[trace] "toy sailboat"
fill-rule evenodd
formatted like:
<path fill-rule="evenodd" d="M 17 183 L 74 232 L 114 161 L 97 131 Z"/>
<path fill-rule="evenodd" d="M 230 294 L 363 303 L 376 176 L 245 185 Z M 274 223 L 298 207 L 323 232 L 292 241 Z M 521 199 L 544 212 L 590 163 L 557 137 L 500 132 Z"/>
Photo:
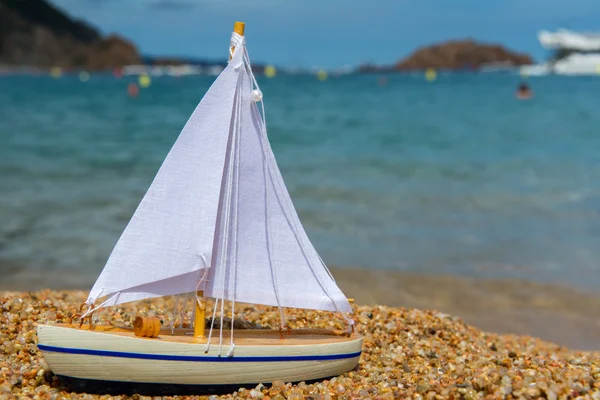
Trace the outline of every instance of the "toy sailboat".
<path fill-rule="evenodd" d="M 38 345 L 54 374 L 83 379 L 143 383 L 206 385 L 267 383 L 279 380 L 295 382 L 335 376 L 355 368 L 361 355 L 362 337 L 354 332 L 352 320 L 344 314 L 352 311 L 349 302 L 337 285 L 305 233 L 278 168 L 267 137 L 262 94 L 253 75 L 243 33 L 244 24 L 237 22 L 232 37 L 229 63 L 212 85 L 189 119 L 116 245 L 86 301 L 87 309 L 80 317 L 89 319 L 89 324 L 46 324 L 37 326 Z M 92 325 L 92 313 L 98 309 L 140 300 L 195 292 L 196 299 L 193 328 L 168 329 L 160 327 L 160 321 L 138 316 L 132 328 Z M 281 329 L 225 329 L 222 322 L 219 328 L 205 327 L 206 299 L 214 299 L 213 323 L 219 306 L 222 319 L 224 301 L 230 302 L 234 311 L 236 302 L 280 307 Z M 320 329 L 290 329 L 285 325 L 285 307 L 339 312 L 346 320 L 348 329 L 343 331 Z"/>

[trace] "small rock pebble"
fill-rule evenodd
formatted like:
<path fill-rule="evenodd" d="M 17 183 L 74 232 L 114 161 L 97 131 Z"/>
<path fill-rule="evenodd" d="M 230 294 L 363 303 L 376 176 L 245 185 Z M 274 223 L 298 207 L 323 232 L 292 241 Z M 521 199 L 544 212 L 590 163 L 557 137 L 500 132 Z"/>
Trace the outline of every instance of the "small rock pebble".
<path fill-rule="evenodd" d="M 465 324 L 461 320 L 436 311 L 354 305 L 356 328 L 364 337 L 363 353 L 357 368 L 337 377 L 313 383 L 265 382 L 253 388 L 241 388 L 231 394 L 186 396 L 98 395 L 71 390 L 64 382 L 53 374 L 37 348 L 36 323 L 67 322 L 77 306 L 85 300 L 87 293 L 71 291 L 61 292 L 48 290 L 28 293 L 0 292 L 0 400 L 25 399 L 246 399 L 280 400 L 323 399 L 491 399 L 500 398 L 531 399 L 535 398 L 564 399 L 586 398 L 600 400 L 600 353 L 576 352 L 535 338 L 486 333 Z M 171 297 L 115 307 L 102 311 L 96 317 L 101 324 L 131 325 L 136 315 L 157 315 L 168 325 L 175 302 Z M 305 310 L 286 310 L 289 324 L 293 328 L 314 327 L 343 328 L 344 321 L 334 314 Z M 236 308 L 236 317 L 241 325 L 256 324 L 264 328 L 278 326 L 278 310 L 271 307 L 241 305 Z M 192 308 L 186 313 L 177 313 L 176 325 L 189 323 Z"/>

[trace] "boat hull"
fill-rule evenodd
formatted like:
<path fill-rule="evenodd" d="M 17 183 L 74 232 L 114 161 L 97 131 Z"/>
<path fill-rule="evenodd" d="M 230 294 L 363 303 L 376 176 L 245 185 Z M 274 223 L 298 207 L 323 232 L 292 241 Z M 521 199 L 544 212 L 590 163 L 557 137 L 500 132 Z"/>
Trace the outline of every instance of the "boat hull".
<path fill-rule="evenodd" d="M 226 357 L 230 344 L 224 344 L 220 358 L 218 343 L 212 342 L 207 354 L 205 343 L 194 343 L 191 337 L 172 338 L 166 333 L 154 339 L 134 337 L 133 332 L 92 331 L 63 325 L 38 325 L 38 346 L 54 374 L 76 378 L 124 382 L 193 385 L 219 385 L 267 383 L 277 380 L 292 382 L 314 380 L 339 375 L 352 369 L 359 363 L 363 337 L 355 334 L 349 337 L 327 337 L 323 335 L 294 335 L 283 340 L 276 336 L 261 337 L 259 333 L 237 339 L 233 356 Z"/>

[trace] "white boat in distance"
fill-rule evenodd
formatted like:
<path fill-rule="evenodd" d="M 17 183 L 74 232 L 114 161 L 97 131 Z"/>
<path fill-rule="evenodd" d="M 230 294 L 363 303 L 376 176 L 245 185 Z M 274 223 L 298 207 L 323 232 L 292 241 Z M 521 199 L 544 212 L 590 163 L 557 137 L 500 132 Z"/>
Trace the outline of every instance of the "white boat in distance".
<path fill-rule="evenodd" d="M 80 324 L 44 324 L 37 326 L 38 345 L 54 374 L 83 379 L 125 382 L 198 385 L 258 384 L 279 380 L 296 382 L 335 376 L 355 368 L 361 355 L 362 337 L 354 332 L 352 319 L 343 313 L 353 312 L 349 301 L 339 288 L 304 231 L 278 168 L 267 137 L 262 94 L 253 75 L 243 33 L 243 23 L 236 23 L 231 42 L 230 62 L 215 81 L 189 119 L 123 233 L 88 296 Z M 92 314 L 101 308 L 163 296 L 180 295 L 193 292 L 196 297 L 193 328 L 162 328 L 159 320 L 138 316 L 133 328 L 92 325 Z M 288 329 L 285 319 L 284 307 L 338 312 L 347 322 L 347 330 L 307 329 Z M 280 307 L 280 329 L 234 330 L 234 311 L 236 302 Z M 206 298 L 214 300 L 211 322 L 221 318 L 218 328 L 209 327 L 205 333 Z M 231 302 L 232 316 L 230 329 L 224 326 L 224 301 Z"/>
<path fill-rule="evenodd" d="M 600 75 L 600 34 L 590 33 L 580 33 L 564 29 L 561 29 L 555 32 L 542 31 L 538 34 L 538 38 L 542 46 L 547 49 L 554 51 L 554 55 L 550 61 L 542 64 L 530 66 L 524 66 L 520 68 L 520 74 L 533 76 L 550 74 L 569 75 Z"/>

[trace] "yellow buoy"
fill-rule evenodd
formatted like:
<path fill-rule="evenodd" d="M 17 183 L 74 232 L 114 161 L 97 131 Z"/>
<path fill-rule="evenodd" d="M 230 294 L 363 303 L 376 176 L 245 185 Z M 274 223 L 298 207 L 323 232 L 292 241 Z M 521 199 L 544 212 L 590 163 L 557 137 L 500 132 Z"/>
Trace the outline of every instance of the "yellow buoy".
<path fill-rule="evenodd" d="M 62 74 L 62 69 L 59 67 L 54 67 L 50 69 L 50 75 L 54 78 L 59 78 Z"/>
<path fill-rule="evenodd" d="M 87 82 L 90 78 L 90 74 L 86 71 L 82 71 L 79 73 L 79 77 L 80 81 L 85 82 Z"/>
<path fill-rule="evenodd" d="M 140 76 L 138 80 L 140 87 L 144 88 L 148 88 L 151 84 L 151 78 L 146 74 L 144 74 Z"/>
<path fill-rule="evenodd" d="M 437 73 L 435 69 L 431 68 L 430 68 L 426 70 L 425 77 L 428 82 L 431 82 L 436 80 L 437 78 Z"/>
<path fill-rule="evenodd" d="M 318 80 L 323 81 L 327 79 L 328 78 L 328 74 L 327 71 L 323 70 L 319 70 L 316 75 Z"/>
<path fill-rule="evenodd" d="M 276 76 L 276 69 L 274 66 L 270 65 L 269 65 L 265 67 L 264 72 L 264 73 L 267 78 L 272 78 Z"/>

